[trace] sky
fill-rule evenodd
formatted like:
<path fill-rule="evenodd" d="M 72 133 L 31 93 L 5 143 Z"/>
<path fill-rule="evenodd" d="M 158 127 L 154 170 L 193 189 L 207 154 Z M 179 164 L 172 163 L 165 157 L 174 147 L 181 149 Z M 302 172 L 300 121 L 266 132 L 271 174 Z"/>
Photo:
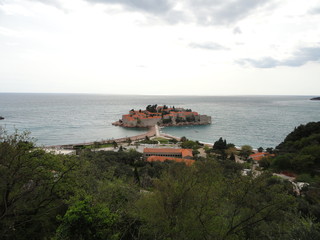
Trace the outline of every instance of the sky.
<path fill-rule="evenodd" d="M 87 93 L 116 94 L 172 95 L 320 95 L 320 0 L 130 0 L 0 0 L 0 92 Z"/>

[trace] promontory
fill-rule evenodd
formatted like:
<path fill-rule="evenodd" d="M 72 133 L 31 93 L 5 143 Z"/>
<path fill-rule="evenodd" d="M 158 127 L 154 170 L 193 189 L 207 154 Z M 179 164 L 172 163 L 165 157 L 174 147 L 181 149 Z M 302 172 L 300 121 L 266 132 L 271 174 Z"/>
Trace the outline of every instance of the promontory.
<path fill-rule="evenodd" d="M 173 126 L 196 125 L 206 125 L 211 124 L 211 116 L 201 115 L 197 112 L 193 111 L 190 109 L 178 108 L 165 106 L 159 106 L 157 104 L 153 105 L 148 105 L 145 110 L 135 110 L 133 109 L 129 111 L 129 114 L 122 115 L 122 119 L 111 124 L 116 126 L 129 127 L 151 127 L 155 125 L 164 126 Z"/>
<path fill-rule="evenodd" d="M 320 100 L 320 97 L 313 97 L 315 98 L 311 98 L 310 100 Z"/>

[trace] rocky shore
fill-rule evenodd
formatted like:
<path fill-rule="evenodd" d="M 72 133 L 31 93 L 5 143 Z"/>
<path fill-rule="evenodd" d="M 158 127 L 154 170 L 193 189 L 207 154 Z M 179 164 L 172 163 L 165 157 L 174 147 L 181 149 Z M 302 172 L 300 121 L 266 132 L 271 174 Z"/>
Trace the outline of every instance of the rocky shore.
<path fill-rule="evenodd" d="M 212 123 L 205 122 L 207 123 L 195 122 L 181 122 L 179 123 L 174 123 L 176 124 L 171 123 L 165 124 L 159 124 L 160 127 L 165 127 L 180 126 L 188 126 L 192 125 L 190 126 L 195 125 L 208 125 Z"/>

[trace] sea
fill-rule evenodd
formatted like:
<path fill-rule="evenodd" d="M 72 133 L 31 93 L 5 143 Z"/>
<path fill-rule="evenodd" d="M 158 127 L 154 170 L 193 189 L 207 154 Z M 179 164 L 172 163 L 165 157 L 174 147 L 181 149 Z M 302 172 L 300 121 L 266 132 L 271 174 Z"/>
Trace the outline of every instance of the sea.
<path fill-rule="evenodd" d="M 122 95 L 82 94 L 15 93 L 0 93 L 0 115 L 6 119 L 0 121 L 0 127 L 4 129 L 9 133 L 28 131 L 38 146 L 45 146 L 88 142 L 127 137 L 143 133 L 146 129 L 133 128 L 128 129 L 111 125 L 113 121 L 119 120 L 123 114 L 127 114 L 130 109 L 143 109 L 150 104 L 155 104 L 187 108 L 212 117 L 212 124 L 203 126 L 166 127 L 161 129 L 162 132 L 179 137 L 185 136 L 189 139 L 209 143 L 213 143 L 221 137 L 229 143 L 233 143 L 237 146 L 250 145 L 254 148 L 262 147 L 264 148 L 275 147 L 284 140 L 287 134 L 294 130 L 299 125 L 314 121 L 320 121 L 320 101 L 311 101 L 312 96 L 174 96 Z"/>

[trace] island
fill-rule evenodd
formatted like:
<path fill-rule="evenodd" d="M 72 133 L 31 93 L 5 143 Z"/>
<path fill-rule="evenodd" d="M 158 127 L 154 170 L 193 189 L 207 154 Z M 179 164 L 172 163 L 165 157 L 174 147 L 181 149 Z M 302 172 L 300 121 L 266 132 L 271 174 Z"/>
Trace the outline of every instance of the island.
<path fill-rule="evenodd" d="M 313 97 L 315 98 L 311 98 L 310 100 L 320 100 L 320 97 Z"/>
<path fill-rule="evenodd" d="M 117 126 L 128 127 L 143 127 L 141 128 L 151 127 L 156 125 L 163 126 L 173 126 L 196 125 L 206 125 L 211 124 L 211 116 L 201 115 L 197 112 L 193 111 L 190 109 L 178 108 L 165 106 L 159 106 L 157 104 L 153 105 L 148 105 L 145 110 L 135 110 L 133 109 L 129 111 L 129 114 L 122 115 L 122 119 L 111 124 Z"/>

